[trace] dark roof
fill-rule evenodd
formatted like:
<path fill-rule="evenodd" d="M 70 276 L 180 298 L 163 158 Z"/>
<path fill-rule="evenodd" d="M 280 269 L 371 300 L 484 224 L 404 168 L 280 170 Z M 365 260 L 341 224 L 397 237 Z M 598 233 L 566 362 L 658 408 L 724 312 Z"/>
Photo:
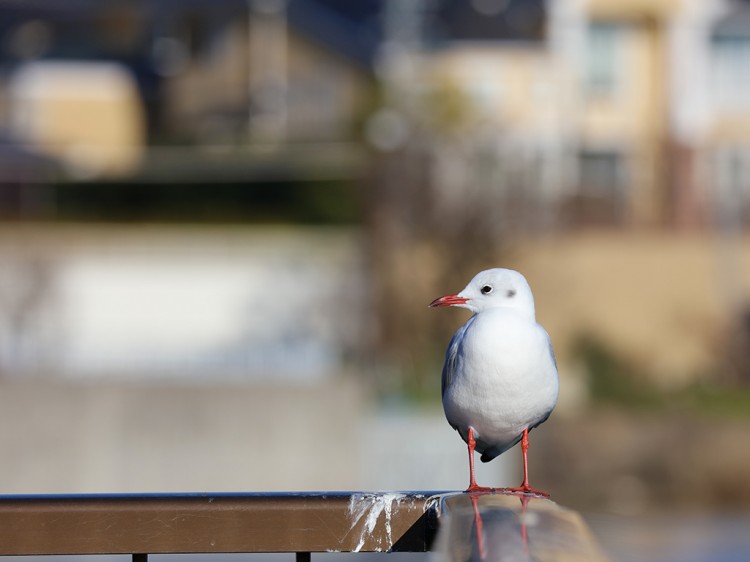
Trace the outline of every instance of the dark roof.
<path fill-rule="evenodd" d="M 423 27 L 426 41 L 436 44 L 463 40 L 484 41 L 502 41 L 507 40 L 540 41 L 544 40 L 546 21 L 546 0 L 428 0 L 423 5 Z M 287 13 L 290 24 L 296 30 L 361 65 L 368 66 L 372 64 L 383 37 L 383 16 L 386 0 L 287 0 Z M 30 17 L 72 21 L 79 26 L 112 4 L 98 0 L 0 0 L 0 34 L 17 20 Z M 169 20 L 174 14 L 188 11 L 234 17 L 247 12 L 248 0 L 119 0 L 127 4 L 137 6 L 145 15 L 159 21 Z"/>
<path fill-rule="evenodd" d="M 335 51 L 361 64 L 371 65 L 381 38 L 380 25 L 380 14 L 384 0 L 287 0 L 287 15 L 293 28 Z M 17 22 L 32 18 L 41 18 L 49 21 L 72 22 L 78 25 L 84 25 L 113 4 L 99 0 L 0 0 L 0 36 Z M 188 12 L 225 17 L 240 17 L 248 12 L 248 0 L 129 0 L 129 5 L 138 7 L 152 26 L 168 20 L 175 15 Z M 87 45 L 90 51 L 96 46 Z"/>
<path fill-rule="evenodd" d="M 382 37 L 381 20 L 382 0 L 288 0 L 288 16 L 290 24 L 301 32 L 322 43 L 337 52 L 367 66 L 371 65 Z"/>
<path fill-rule="evenodd" d="M 747 38 L 750 34 L 750 6 L 748 2 L 739 3 L 726 15 L 721 18 L 715 23 L 711 34 L 713 38 L 727 38 L 738 37 Z"/>
<path fill-rule="evenodd" d="M 360 25 L 368 25 L 373 22 L 379 21 L 384 4 L 384 0 L 314 0 L 314 3 L 335 13 L 339 16 L 345 19 L 356 23 Z M 297 0 L 290 0 L 293 2 L 299 1 Z"/>
<path fill-rule="evenodd" d="M 438 0 L 427 25 L 430 40 L 434 43 L 457 41 L 543 41 L 545 37 L 546 19 L 546 0 Z"/>

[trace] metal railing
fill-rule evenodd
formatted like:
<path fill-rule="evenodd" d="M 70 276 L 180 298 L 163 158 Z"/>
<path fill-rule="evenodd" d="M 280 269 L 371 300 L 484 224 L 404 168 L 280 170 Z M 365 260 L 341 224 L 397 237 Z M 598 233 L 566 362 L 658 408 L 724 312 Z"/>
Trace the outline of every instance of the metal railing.
<path fill-rule="evenodd" d="M 531 559 L 593 561 L 604 559 L 579 516 L 547 500 L 514 495 L 416 492 L 393 493 L 323 492 L 309 493 L 63 495 L 45 496 L 0 496 L 0 555 L 55 555 L 130 554 L 134 562 L 146 562 L 149 554 L 283 553 L 296 553 L 297 562 L 308 562 L 313 552 L 425 552 L 435 544 L 440 556 L 450 561 L 475 559 L 504 560 L 506 554 L 519 550 Z"/>

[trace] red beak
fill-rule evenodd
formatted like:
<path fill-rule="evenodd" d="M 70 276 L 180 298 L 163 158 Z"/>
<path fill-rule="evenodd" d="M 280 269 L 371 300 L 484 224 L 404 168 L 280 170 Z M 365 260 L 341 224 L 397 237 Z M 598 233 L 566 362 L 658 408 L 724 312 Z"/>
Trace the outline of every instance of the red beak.
<path fill-rule="evenodd" d="M 467 298 L 458 296 L 456 293 L 452 295 L 447 295 L 439 298 L 430 303 L 428 307 L 438 307 L 459 305 L 464 304 L 470 300 Z"/>

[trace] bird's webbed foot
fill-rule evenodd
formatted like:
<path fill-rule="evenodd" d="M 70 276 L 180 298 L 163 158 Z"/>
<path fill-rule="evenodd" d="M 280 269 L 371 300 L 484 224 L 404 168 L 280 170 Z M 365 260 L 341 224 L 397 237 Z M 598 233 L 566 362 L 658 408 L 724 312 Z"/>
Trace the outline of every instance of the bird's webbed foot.
<path fill-rule="evenodd" d="M 527 485 L 522 485 L 518 487 L 502 488 L 497 489 L 498 492 L 509 494 L 521 494 L 532 495 L 544 498 L 549 498 L 550 494 L 546 492 L 539 490 L 534 489 Z"/>

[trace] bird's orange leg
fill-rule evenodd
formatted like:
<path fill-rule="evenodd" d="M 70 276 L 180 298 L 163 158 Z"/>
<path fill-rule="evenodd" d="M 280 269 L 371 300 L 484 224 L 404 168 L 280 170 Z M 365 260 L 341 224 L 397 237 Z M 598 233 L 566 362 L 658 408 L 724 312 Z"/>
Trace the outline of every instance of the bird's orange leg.
<path fill-rule="evenodd" d="M 491 492 L 495 491 L 493 488 L 478 486 L 475 481 L 474 460 L 474 454 L 476 443 L 473 434 L 473 428 L 470 426 L 468 430 L 468 436 L 467 441 L 469 457 L 470 475 L 470 484 L 466 491 L 467 492 Z"/>
<path fill-rule="evenodd" d="M 549 497 L 549 494 L 545 492 L 531 488 L 528 477 L 528 462 L 527 455 L 529 447 L 528 429 L 524 429 L 524 430 L 521 442 L 523 456 L 524 476 L 521 486 L 516 488 L 505 488 L 501 491 L 513 493 L 525 493 L 537 495 L 545 497 Z"/>

